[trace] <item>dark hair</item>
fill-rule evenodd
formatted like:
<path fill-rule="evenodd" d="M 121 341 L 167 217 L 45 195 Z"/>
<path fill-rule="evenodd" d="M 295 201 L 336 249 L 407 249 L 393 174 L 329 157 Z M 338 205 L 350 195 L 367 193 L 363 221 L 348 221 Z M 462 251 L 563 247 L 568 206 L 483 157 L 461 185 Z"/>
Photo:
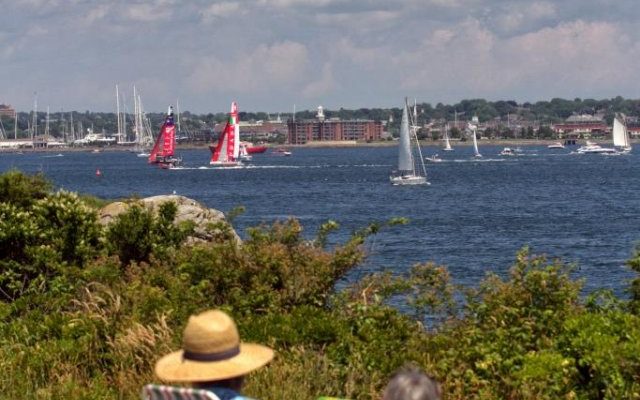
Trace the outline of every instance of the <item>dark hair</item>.
<path fill-rule="evenodd" d="M 441 400 L 441 390 L 438 382 L 424 374 L 423 372 L 416 368 L 402 370 L 396 373 L 389 382 L 384 392 L 383 400 Z"/>

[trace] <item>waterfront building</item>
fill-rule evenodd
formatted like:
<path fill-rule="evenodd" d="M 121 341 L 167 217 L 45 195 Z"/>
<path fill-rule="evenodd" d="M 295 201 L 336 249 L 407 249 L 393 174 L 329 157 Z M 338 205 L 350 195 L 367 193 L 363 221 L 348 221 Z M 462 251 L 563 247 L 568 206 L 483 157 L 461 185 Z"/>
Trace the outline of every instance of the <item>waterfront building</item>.
<path fill-rule="evenodd" d="M 320 105 L 315 119 L 297 120 L 292 119 L 288 121 L 288 142 L 291 144 L 305 144 L 311 142 L 336 142 L 359 141 L 376 141 L 381 139 L 383 130 L 383 125 L 381 121 L 367 120 L 342 120 L 338 118 L 331 118 L 327 119 L 321 106 Z"/>
<path fill-rule="evenodd" d="M 559 138 L 585 138 L 602 137 L 611 132 L 610 129 L 602 118 L 590 115 L 572 115 L 562 123 L 552 125 L 552 130 L 557 134 Z"/>
<path fill-rule="evenodd" d="M 630 136 L 630 137 L 635 139 L 640 138 L 640 124 L 635 123 L 633 124 L 627 125 L 627 129 Z"/>
<path fill-rule="evenodd" d="M 9 105 L 4 104 L 0 104 L 0 116 L 4 116 L 14 118 L 16 112 L 14 108 Z"/>
<path fill-rule="evenodd" d="M 240 121 L 239 125 L 240 129 L 240 136 L 242 140 L 263 141 L 267 141 L 281 135 L 285 135 L 287 132 L 287 125 L 279 119 L 275 120 L 265 121 L 260 120 L 256 121 Z M 226 122 L 215 124 L 213 131 L 216 138 L 224 128 Z"/>

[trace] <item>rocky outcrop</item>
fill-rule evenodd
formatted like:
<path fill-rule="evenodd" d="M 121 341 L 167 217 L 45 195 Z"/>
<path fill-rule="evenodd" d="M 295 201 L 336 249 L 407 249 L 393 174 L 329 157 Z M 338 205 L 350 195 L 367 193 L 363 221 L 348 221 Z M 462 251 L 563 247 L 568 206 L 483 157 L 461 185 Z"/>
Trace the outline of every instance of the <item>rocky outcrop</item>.
<path fill-rule="evenodd" d="M 194 230 L 194 234 L 187 239 L 188 243 L 211 241 L 222 232 L 218 229 L 211 229 L 211 224 L 226 223 L 225 215 L 220 211 L 214 209 L 208 208 L 194 200 L 180 195 L 160 195 L 141 199 L 138 201 L 156 213 L 161 204 L 171 201 L 177 205 L 177 211 L 174 223 L 178 224 L 184 221 L 192 221 L 195 225 Z M 113 221 L 116 216 L 126 211 L 132 203 L 130 202 L 115 202 L 107 205 L 99 211 L 99 217 L 100 221 L 103 225 L 107 225 Z M 240 244 L 240 238 L 232 227 L 229 226 L 231 233 L 236 239 Z"/>

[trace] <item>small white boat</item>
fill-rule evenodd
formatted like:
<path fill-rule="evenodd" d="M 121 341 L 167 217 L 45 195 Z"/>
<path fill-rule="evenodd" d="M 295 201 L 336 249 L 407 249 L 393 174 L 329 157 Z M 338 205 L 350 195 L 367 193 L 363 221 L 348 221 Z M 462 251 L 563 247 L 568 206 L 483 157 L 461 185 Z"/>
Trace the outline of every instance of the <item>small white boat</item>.
<path fill-rule="evenodd" d="M 504 147 L 502 151 L 501 150 L 500 155 L 505 156 L 515 156 L 517 155 L 515 150 L 510 148 L 511 147 Z"/>
<path fill-rule="evenodd" d="M 566 147 L 560 142 L 556 142 L 552 144 L 550 144 L 546 147 L 549 149 L 563 149 Z"/>
<path fill-rule="evenodd" d="M 436 163 L 444 161 L 437 155 L 439 154 L 435 154 L 429 157 L 425 157 L 425 161 L 430 162 Z"/>
<path fill-rule="evenodd" d="M 253 156 L 248 153 L 246 144 L 244 142 L 240 142 L 239 159 L 243 161 L 251 161 Z"/>
<path fill-rule="evenodd" d="M 587 141 L 585 145 L 577 149 L 575 153 L 582 154 L 612 154 L 617 153 L 617 150 L 613 148 L 604 148 L 599 145 L 589 141 Z"/>
<path fill-rule="evenodd" d="M 284 148 L 278 148 L 273 151 L 274 156 L 275 155 L 284 156 L 291 156 L 292 154 L 292 152 Z"/>

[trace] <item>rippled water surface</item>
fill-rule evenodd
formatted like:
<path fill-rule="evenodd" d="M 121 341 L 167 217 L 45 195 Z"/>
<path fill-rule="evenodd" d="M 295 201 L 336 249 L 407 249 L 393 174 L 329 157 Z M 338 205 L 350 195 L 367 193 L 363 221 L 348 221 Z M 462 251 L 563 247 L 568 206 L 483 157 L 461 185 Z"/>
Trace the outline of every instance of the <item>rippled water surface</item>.
<path fill-rule="evenodd" d="M 127 152 L 85 152 L 0 154 L 0 172 L 14 167 L 28 172 L 43 171 L 58 187 L 107 198 L 121 198 L 135 194 L 146 196 L 176 192 L 226 212 L 241 204 L 247 211 L 234 222 L 241 235 L 246 227 L 294 216 L 301 220 L 310 238 L 320 224 L 330 218 L 341 223 L 341 229 L 333 239 L 342 241 L 353 229 L 401 215 L 410 219 L 410 224 L 385 230 L 368 243 L 370 259 L 349 276 L 350 281 L 363 273 L 388 268 L 402 273 L 417 262 L 433 261 L 447 265 L 457 283 L 476 284 L 488 270 L 504 274 L 513 261 L 517 250 L 526 244 L 535 253 L 543 253 L 578 265 L 576 275 L 586 278 L 587 290 L 604 287 L 621 292 L 631 274 L 624 265 L 640 235 L 640 155 L 622 156 L 572 155 L 569 150 L 549 150 L 544 147 L 528 146 L 518 157 L 501 157 L 499 147 L 482 146 L 483 160 L 473 160 L 470 147 L 460 147 L 449 153 L 439 152 L 444 162 L 427 164 L 430 186 L 396 187 L 389 184 L 388 177 L 397 157 L 395 147 L 326 148 L 294 148 L 291 157 L 274 156 L 269 153 L 255 155 L 250 167 L 218 171 L 208 167 L 208 150 L 186 150 L 180 152 L 185 162 L 185 169 L 163 170 L 147 165 L 146 160 Z M 439 150 L 434 147 L 424 147 L 423 153 L 430 156 Z M 95 177 L 96 169 L 101 169 L 102 177 Z"/>

